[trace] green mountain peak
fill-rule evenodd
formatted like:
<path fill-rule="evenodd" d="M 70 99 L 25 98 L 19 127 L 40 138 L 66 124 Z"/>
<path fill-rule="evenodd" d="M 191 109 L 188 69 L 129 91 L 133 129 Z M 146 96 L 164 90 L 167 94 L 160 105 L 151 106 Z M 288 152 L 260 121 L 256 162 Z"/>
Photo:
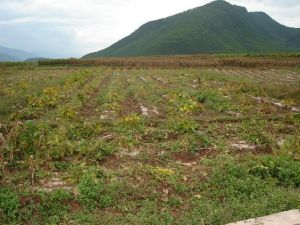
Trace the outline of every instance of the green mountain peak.
<path fill-rule="evenodd" d="M 300 29 L 286 27 L 278 23 L 265 13 L 261 12 L 250 12 L 244 7 L 233 5 L 225 1 L 217 0 L 200 7 L 195 8 L 166 18 L 149 22 L 143 25 L 133 33 L 107 48 L 98 52 L 88 54 L 83 58 L 92 58 L 106 56 L 139 56 L 162 55 L 185 54 L 218 53 L 263 53 L 289 51 L 300 51 Z"/>

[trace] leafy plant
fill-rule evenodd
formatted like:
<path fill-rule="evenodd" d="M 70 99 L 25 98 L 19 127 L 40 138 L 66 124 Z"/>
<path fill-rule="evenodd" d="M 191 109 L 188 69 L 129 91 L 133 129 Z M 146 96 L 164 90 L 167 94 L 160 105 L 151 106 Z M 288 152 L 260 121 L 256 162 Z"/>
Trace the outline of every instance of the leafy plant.
<path fill-rule="evenodd" d="M 17 194 L 13 191 L 7 188 L 2 188 L 4 187 L 0 188 L 0 223 L 1 221 L 1 214 L 3 213 L 7 222 L 12 222 L 17 220 L 19 212 L 19 199 Z"/>
<path fill-rule="evenodd" d="M 79 193 L 78 200 L 85 205 L 88 209 L 92 210 L 96 208 L 97 207 L 104 208 L 109 206 L 113 203 L 114 199 L 114 197 L 113 193 L 109 193 L 110 191 L 106 189 L 110 187 L 110 185 L 106 186 L 103 181 L 103 178 L 99 177 L 97 177 L 95 173 L 92 173 L 87 171 L 80 180 L 80 182 L 78 186 Z"/>
<path fill-rule="evenodd" d="M 179 118 L 175 121 L 171 121 L 174 131 L 180 133 L 191 133 L 196 131 L 199 126 L 199 124 L 195 121 L 191 119 L 187 118 Z"/>
<path fill-rule="evenodd" d="M 211 109 L 219 112 L 227 110 L 230 108 L 230 104 L 218 91 L 212 90 L 208 90 L 206 91 L 205 91 L 198 93 L 196 97 L 197 97 L 198 102 L 203 103 L 209 107 Z"/>
<path fill-rule="evenodd" d="M 278 184 L 283 186 L 286 187 L 290 186 L 295 187 L 300 187 L 300 162 L 296 161 L 289 157 L 265 157 L 260 160 L 260 164 L 254 167 L 250 170 L 251 174 L 266 179 L 269 177 L 275 178 L 277 180 Z"/>

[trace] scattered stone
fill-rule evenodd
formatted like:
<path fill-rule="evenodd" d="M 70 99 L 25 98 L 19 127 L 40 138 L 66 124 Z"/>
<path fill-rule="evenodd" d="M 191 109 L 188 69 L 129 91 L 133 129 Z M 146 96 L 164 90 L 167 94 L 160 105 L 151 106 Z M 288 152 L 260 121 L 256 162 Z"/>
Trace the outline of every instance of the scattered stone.
<path fill-rule="evenodd" d="M 257 100 L 260 104 L 264 102 L 267 103 L 272 104 L 280 108 L 284 108 L 289 109 L 293 112 L 297 112 L 296 113 L 300 112 L 300 108 L 298 107 L 292 106 L 294 107 L 290 107 L 275 99 L 272 99 L 260 97 L 254 97 L 252 96 L 253 99 Z"/>
<path fill-rule="evenodd" d="M 282 139 L 281 139 L 277 141 L 278 146 L 280 146 L 280 147 L 284 145 L 285 141 Z"/>
<path fill-rule="evenodd" d="M 102 120 L 108 119 L 108 116 L 106 115 L 101 115 L 100 118 Z"/>
<path fill-rule="evenodd" d="M 291 110 L 292 112 L 299 113 L 300 112 L 300 108 L 294 107 L 292 107 Z"/>
<path fill-rule="evenodd" d="M 51 192 L 55 190 L 60 189 L 74 191 L 75 189 L 75 187 L 68 184 L 64 181 L 59 178 L 54 177 L 49 180 L 42 180 L 40 186 L 38 186 L 34 189 L 47 192 Z"/>
<path fill-rule="evenodd" d="M 153 107 L 150 109 L 146 107 L 140 103 L 140 109 L 142 116 L 147 117 L 153 115 L 158 115 L 159 113 L 157 109 L 157 107 Z"/>
<path fill-rule="evenodd" d="M 104 112 L 101 116 L 100 114 L 100 119 L 103 120 L 109 119 L 114 112 L 115 111 L 104 111 Z"/>
<path fill-rule="evenodd" d="M 241 113 L 230 111 L 226 111 L 225 113 L 229 115 L 236 116 L 237 117 L 241 116 Z"/>
<path fill-rule="evenodd" d="M 244 141 L 240 141 L 236 143 L 232 143 L 231 146 L 237 150 L 256 150 L 256 145 L 252 145 L 247 143 L 247 142 Z"/>
<path fill-rule="evenodd" d="M 196 197 L 194 198 L 201 199 L 201 195 L 199 194 L 197 194 L 193 196 Z"/>
<path fill-rule="evenodd" d="M 300 211 L 298 210 L 290 210 L 292 211 L 288 211 L 275 214 L 263 217 L 247 220 L 235 223 L 226 224 L 229 225 L 300 225 Z"/>
<path fill-rule="evenodd" d="M 193 80 L 193 82 L 192 87 L 195 88 L 199 87 L 199 82 L 197 80 Z"/>
<path fill-rule="evenodd" d="M 189 167 L 195 166 L 198 164 L 195 162 L 184 163 L 182 162 L 175 162 L 181 165 Z"/>
<path fill-rule="evenodd" d="M 102 137 L 104 141 L 105 140 L 111 140 L 114 136 L 111 134 L 107 134 L 109 135 L 106 135 Z"/>
<path fill-rule="evenodd" d="M 158 115 L 159 113 L 157 109 L 157 107 L 153 107 L 153 110 L 152 110 L 154 114 Z"/>
<path fill-rule="evenodd" d="M 139 75 L 139 79 L 145 82 L 147 82 L 147 81 L 144 77 L 140 76 Z"/>
<path fill-rule="evenodd" d="M 284 108 L 286 106 L 280 102 L 272 102 L 274 105 L 280 108 Z"/>
<path fill-rule="evenodd" d="M 166 155 L 166 152 L 164 151 L 162 151 L 157 155 L 162 156 Z"/>
<path fill-rule="evenodd" d="M 146 117 L 148 116 L 148 108 L 145 107 L 141 104 L 140 103 L 140 107 L 142 115 Z"/>
<path fill-rule="evenodd" d="M 124 149 L 121 153 L 120 151 L 120 155 L 134 157 L 138 156 L 140 153 L 141 152 L 137 150 L 131 151 L 131 152 L 126 149 Z"/>
<path fill-rule="evenodd" d="M 164 195 L 168 195 L 169 194 L 169 190 L 167 189 L 163 189 L 163 191 Z"/>
<path fill-rule="evenodd" d="M 162 84 L 167 84 L 167 82 L 159 77 L 155 76 L 151 76 L 154 77 L 152 78 L 159 82 L 164 83 Z"/>

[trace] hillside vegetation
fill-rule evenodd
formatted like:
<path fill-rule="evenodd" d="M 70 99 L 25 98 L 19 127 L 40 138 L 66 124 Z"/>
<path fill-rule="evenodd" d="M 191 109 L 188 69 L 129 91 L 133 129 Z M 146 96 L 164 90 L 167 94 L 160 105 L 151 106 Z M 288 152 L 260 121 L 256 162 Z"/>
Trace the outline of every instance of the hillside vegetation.
<path fill-rule="evenodd" d="M 224 1 L 215 1 L 211 3 L 173 16 L 147 23 L 142 26 L 135 32 L 109 47 L 101 51 L 86 55 L 84 58 L 92 58 L 106 56 L 138 56 L 161 55 L 188 54 L 211 53 L 258 53 L 290 51 L 300 51 L 300 29 L 286 27 L 278 23 L 266 14 L 262 12 L 248 12 L 246 8 L 233 5 Z"/>

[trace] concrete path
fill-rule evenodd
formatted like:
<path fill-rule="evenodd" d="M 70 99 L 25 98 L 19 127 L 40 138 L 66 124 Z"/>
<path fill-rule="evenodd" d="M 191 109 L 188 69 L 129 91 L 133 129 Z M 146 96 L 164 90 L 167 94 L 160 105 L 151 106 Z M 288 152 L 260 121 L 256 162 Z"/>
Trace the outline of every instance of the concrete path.
<path fill-rule="evenodd" d="M 275 214 L 263 217 L 257 218 L 235 223 L 231 223 L 227 225 L 300 225 L 300 211 L 298 210 L 290 210 L 292 211 L 288 211 Z"/>

